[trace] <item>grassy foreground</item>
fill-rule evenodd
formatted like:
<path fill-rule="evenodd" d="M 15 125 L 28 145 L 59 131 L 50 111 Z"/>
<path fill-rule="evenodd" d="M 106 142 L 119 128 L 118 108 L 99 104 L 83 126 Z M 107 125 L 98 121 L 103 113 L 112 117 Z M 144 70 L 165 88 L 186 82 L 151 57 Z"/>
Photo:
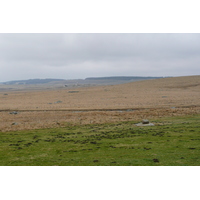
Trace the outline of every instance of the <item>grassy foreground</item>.
<path fill-rule="evenodd" d="M 138 122 L 123 122 L 108 124 L 78 125 L 74 126 L 69 124 L 62 128 L 37 130 L 0 133 L 0 165 L 3 166 L 75 166 L 200 166 L 200 115 L 195 116 L 191 116 L 175 118 L 168 118 L 152 121 L 157 126 L 149 127 L 136 127 L 134 124 Z"/>

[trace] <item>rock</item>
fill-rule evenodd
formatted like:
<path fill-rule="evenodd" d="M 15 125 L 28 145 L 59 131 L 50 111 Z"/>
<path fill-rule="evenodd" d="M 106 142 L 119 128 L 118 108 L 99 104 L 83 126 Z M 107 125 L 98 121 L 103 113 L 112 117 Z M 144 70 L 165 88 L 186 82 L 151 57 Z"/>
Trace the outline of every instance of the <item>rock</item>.
<path fill-rule="evenodd" d="M 149 120 L 145 119 L 143 119 L 142 122 L 142 124 L 149 124 Z"/>
<path fill-rule="evenodd" d="M 143 119 L 141 123 L 136 124 L 136 126 L 154 126 L 154 124 L 149 122 L 149 120 L 145 119 Z"/>
<path fill-rule="evenodd" d="M 11 114 L 15 114 L 15 115 L 19 113 L 15 111 L 9 113 Z"/>
<path fill-rule="evenodd" d="M 13 125 L 17 125 L 19 124 L 15 122 L 13 123 L 11 124 Z"/>
<path fill-rule="evenodd" d="M 58 101 L 54 102 L 55 104 L 60 103 L 62 103 L 62 101 Z"/>

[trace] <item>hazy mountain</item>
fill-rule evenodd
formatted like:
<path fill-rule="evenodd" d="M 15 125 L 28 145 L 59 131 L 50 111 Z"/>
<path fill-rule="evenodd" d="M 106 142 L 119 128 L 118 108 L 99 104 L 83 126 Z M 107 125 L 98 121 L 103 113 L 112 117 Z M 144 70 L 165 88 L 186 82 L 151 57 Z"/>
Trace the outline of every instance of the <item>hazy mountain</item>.
<path fill-rule="evenodd" d="M 115 80 L 122 81 L 120 80 L 127 81 L 131 81 L 142 80 L 146 80 L 153 79 L 164 78 L 162 77 L 147 77 L 131 76 L 115 76 L 111 77 L 91 77 L 84 79 L 87 80 Z"/>
<path fill-rule="evenodd" d="M 65 79 L 31 79 L 27 80 L 15 80 L 2 83 L 2 84 L 11 85 L 25 85 L 29 84 L 27 85 L 32 84 L 43 84 L 51 82 L 59 81 L 63 81 Z"/>
<path fill-rule="evenodd" d="M 20 80 L 15 80 L 2 83 L 0 84 L 9 85 L 26 85 L 45 84 L 52 84 L 50 85 L 58 84 L 65 85 L 65 87 L 72 86 L 72 85 L 74 86 L 93 85 L 113 85 L 131 82 L 143 80 L 155 79 L 162 78 L 164 77 L 148 77 L 130 76 L 114 76 L 112 77 L 89 77 L 85 79 L 73 79 L 69 80 L 59 79 L 38 79 Z"/>

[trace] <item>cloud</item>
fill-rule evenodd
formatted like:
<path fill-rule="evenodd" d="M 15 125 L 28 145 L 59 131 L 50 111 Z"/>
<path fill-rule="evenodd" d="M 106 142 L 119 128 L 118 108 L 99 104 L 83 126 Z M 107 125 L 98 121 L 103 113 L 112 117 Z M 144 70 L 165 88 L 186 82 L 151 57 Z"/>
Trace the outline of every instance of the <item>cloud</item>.
<path fill-rule="evenodd" d="M 0 82 L 3 81 L 15 79 L 42 78 L 52 77 L 53 78 L 64 78 L 68 79 L 75 78 L 84 78 L 90 76 L 111 76 L 124 75 L 149 76 L 190 75 L 194 74 L 198 75 L 200 49 L 200 34 L 146 34 L 95 34 L 39 34 L 27 34 L 0 34 L 0 70 L 1 68 Z"/>

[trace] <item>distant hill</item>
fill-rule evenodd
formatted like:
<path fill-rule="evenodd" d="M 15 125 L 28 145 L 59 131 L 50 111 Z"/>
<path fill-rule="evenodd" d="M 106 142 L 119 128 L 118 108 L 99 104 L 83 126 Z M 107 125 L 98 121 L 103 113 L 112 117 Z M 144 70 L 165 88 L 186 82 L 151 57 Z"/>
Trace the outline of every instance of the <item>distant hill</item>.
<path fill-rule="evenodd" d="M 84 79 L 87 80 L 115 80 L 115 81 L 117 80 L 122 81 L 120 80 L 129 81 L 134 80 L 132 81 L 139 80 L 146 80 L 153 79 L 164 78 L 162 77 L 148 77 L 132 76 L 115 76 L 111 77 L 91 77 Z"/>
<path fill-rule="evenodd" d="M 51 82 L 60 81 L 64 81 L 64 79 L 31 79 L 27 80 L 17 80 L 5 82 L 2 84 L 11 85 L 23 85 L 38 84 L 43 84 Z"/>
<path fill-rule="evenodd" d="M 113 85 L 126 83 L 144 80 L 157 79 L 164 78 L 162 77 L 148 77 L 130 76 L 113 76 L 111 77 L 90 77 L 83 79 L 73 79 L 69 80 L 61 79 L 55 79 L 51 78 L 45 79 L 37 79 L 21 80 L 17 80 L 9 81 L 1 83 L 1 84 L 8 85 L 34 85 L 49 84 L 54 85 L 58 84 L 68 86 L 66 87 L 74 86 L 72 87 L 78 86 L 82 86 L 101 85 Z"/>
<path fill-rule="evenodd" d="M 111 77 L 90 77 L 85 79 L 85 82 L 91 83 L 99 85 L 113 85 L 126 83 L 138 81 L 154 79 L 159 79 L 164 77 L 148 77 L 132 76 L 113 76 Z"/>

